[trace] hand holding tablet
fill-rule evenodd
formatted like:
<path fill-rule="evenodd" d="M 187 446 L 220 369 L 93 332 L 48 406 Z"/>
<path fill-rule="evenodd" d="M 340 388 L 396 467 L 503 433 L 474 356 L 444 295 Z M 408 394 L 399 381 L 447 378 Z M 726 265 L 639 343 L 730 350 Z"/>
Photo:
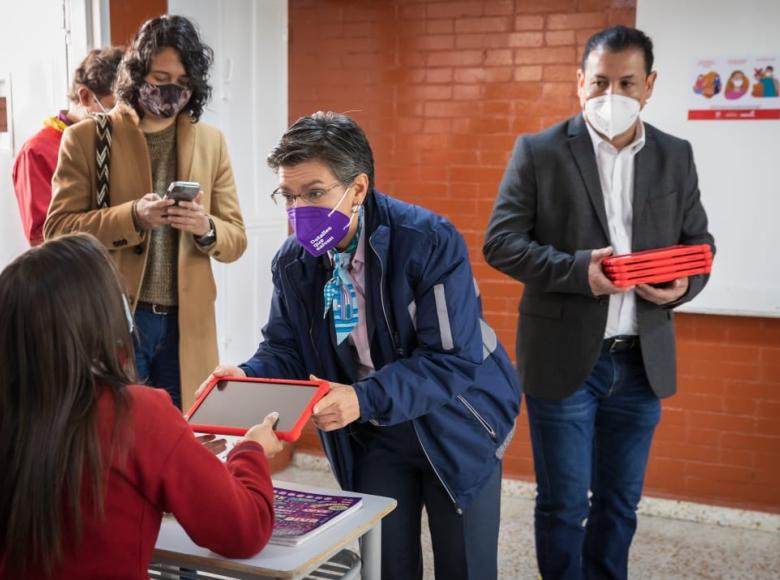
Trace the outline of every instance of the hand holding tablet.
<path fill-rule="evenodd" d="M 312 418 L 315 426 L 324 431 L 331 431 L 342 428 L 360 418 L 360 409 L 358 397 L 352 385 L 329 382 L 330 387 L 326 395 L 313 407 Z M 315 376 L 310 374 L 310 381 L 321 381 Z"/>
<path fill-rule="evenodd" d="M 327 393 L 330 384 L 326 381 L 302 381 L 249 378 L 237 376 L 225 376 L 213 377 L 200 394 L 194 405 L 185 416 L 194 431 L 230 435 L 243 435 L 250 436 L 248 432 L 261 416 L 265 416 L 274 411 L 278 412 L 279 423 L 276 434 L 279 439 L 292 442 L 299 438 L 304 425 L 311 415 L 313 406 Z"/>
<path fill-rule="evenodd" d="M 254 426 L 248 430 L 244 437 L 249 440 L 259 443 L 263 448 L 267 457 L 271 458 L 283 449 L 283 445 L 275 433 L 275 427 L 279 420 L 278 413 L 272 412 L 266 416 L 262 423 Z"/>

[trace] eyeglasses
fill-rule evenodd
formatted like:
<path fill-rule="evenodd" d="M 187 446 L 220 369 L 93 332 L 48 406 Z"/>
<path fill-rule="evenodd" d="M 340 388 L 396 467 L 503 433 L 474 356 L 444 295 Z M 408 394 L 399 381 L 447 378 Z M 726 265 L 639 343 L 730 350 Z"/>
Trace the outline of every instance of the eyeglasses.
<path fill-rule="evenodd" d="M 316 205 L 322 203 L 328 192 L 339 186 L 344 186 L 340 181 L 328 187 L 321 189 L 317 188 L 309 190 L 297 195 L 278 188 L 271 193 L 271 198 L 276 205 L 279 205 L 283 202 L 285 206 L 289 207 L 295 204 L 296 200 L 300 200 L 307 204 Z"/>

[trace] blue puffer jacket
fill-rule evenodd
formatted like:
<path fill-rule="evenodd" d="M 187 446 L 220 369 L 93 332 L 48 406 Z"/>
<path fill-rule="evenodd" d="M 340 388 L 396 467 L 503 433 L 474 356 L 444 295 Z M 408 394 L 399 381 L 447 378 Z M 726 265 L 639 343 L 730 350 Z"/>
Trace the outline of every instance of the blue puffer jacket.
<path fill-rule="evenodd" d="M 516 374 L 494 331 L 482 320 L 481 306 L 463 238 L 447 220 L 419 207 L 402 202 L 374 191 L 365 202 L 366 274 L 366 321 L 375 373 L 354 384 L 360 403 L 361 419 L 382 427 L 410 420 L 426 455 L 458 511 L 476 496 L 501 459 L 513 433 L 521 396 Z M 291 237 L 282 245 L 273 262 L 274 293 L 269 321 L 263 330 L 264 339 L 254 356 L 241 366 L 248 376 L 307 379 L 310 374 L 338 383 L 341 373 L 329 326 L 330 318 L 323 318 L 323 286 L 331 274 L 327 257 L 313 258 Z M 353 489 L 352 453 L 347 428 L 320 434 L 326 454 L 342 488 Z"/>

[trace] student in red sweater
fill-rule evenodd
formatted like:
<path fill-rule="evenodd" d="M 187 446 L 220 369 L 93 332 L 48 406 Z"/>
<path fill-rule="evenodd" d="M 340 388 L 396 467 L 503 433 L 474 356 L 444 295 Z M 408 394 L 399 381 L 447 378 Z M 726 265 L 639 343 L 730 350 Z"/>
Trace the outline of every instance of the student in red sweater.
<path fill-rule="evenodd" d="M 164 511 L 172 513 L 196 543 L 228 557 L 247 558 L 259 552 L 269 539 L 273 524 L 273 492 L 266 458 L 282 448 L 272 429 L 275 412 L 248 432 L 245 439 L 234 447 L 224 465 L 197 440 L 165 391 L 132 384 L 135 372 L 128 312 L 117 273 L 104 247 L 91 235 L 79 234 L 54 239 L 19 256 L 0 275 L 0 420 L 0 578 L 145 579 Z"/>
<path fill-rule="evenodd" d="M 69 95 L 69 109 L 60 111 L 56 116 L 44 119 L 44 127 L 24 143 L 15 160 L 12 173 L 13 183 L 25 236 L 32 247 L 43 242 L 43 227 L 52 195 L 52 177 L 57 164 L 59 148 L 63 133 L 66 127 L 83 119 L 92 113 L 104 112 L 112 108 L 115 103 L 112 87 L 123 52 L 121 48 L 111 47 L 91 50 L 75 71 Z"/>

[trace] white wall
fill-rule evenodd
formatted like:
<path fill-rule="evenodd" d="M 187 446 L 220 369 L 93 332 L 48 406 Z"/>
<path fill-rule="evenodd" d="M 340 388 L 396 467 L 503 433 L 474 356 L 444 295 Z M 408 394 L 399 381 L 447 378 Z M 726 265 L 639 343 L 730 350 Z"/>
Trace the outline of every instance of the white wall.
<path fill-rule="evenodd" d="M 658 78 L 652 98 L 642 115 L 644 119 L 663 130 L 692 142 L 704 203 L 718 250 L 709 284 L 696 300 L 680 309 L 691 312 L 768 316 L 780 316 L 780 228 L 777 221 L 780 216 L 780 121 L 688 121 L 687 116 L 692 80 L 690 73 L 694 59 L 705 57 L 780 55 L 780 0 L 743 0 L 739 2 L 703 0 L 639 0 L 637 8 L 637 27 L 645 31 L 654 41 Z"/>
<path fill-rule="evenodd" d="M 7 97 L 12 114 L 9 124 L 10 133 L 0 134 L 0 229 L 2 236 L 0 247 L 0 269 L 28 247 L 23 234 L 11 180 L 12 163 L 16 152 L 23 142 L 42 127 L 43 120 L 67 105 L 67 90 L 65 42 L 65 31 L 63 25 L 63 6 L 61 2 L 49 0 L 28 0 L 14 3 L 12 13 L 9 7 L 4 7 L 4 14 L 0 21 L 0 96 Z"/>
<path fill-rule="evenodd" d="M 189 17 L 197 23 L 205 40 L 215 51 L 215 65 L 212 72 L 213 98 L 203 121 L 219 128 L 226 135 L 248 238 L 248 250 L 239 261 L 229 264 L 214 264 L 218 287 L 217 318 L 220 355 L 223 362 L 243 362 L 253 353 L 260 339 L 260 329 L 267 319 L 272 294 L 271 259 L 287 235 L 286 213 L 270 201 L 270 193 L 276 186 L 276 177 L 265 163 L 265 158 L 287 127 L 287 0 L 168 0 L 169 12 Z"/>
<path fill-rule="evenodd" d="M 23 234 L 11 178 L 13 158 L 23 143 L 43 126 L 43 120 L 68 106 L 67 94 L 72 71 L 84 57 L 89 49 L 100 44 L 100 13 L 101 3 L 96 0 L 27 0 L 14 3 L 12 9 L 4 6 L 5 11 L 0 21 L 0 95 L 7 98 L 10 111 L 9 133 L 0 133 L 0 232 L 2 239 L 0 246 L 0 270 L 29 246 Z"/>
<path fill-rule="evenodd" d="M 169 12 L 186 15 L 196 21 L 215 54 L 213 74 L 214 98 L 202 120 L 223 130 L 229 147 L 249 241 L 247 253 L 237 262 L 225 265 L 214 263 L 218 286 L 217 317 L 220 353 L 224 362 L 240 362 L 252 355 L 260 338 L 260 329 L 267 319 L 272 288 L 269 262 L 287 234 L 286 214 L 271 203 L 269 195 L 276 185 L 276 177 L 265 164 L 265 157 L 287 127 L 287 4 L 285 0 L 169 0 Z M 12 133 L 0 135 L 0 270 L 26 247 L 11 181 L 12 160 L 22 143 L 41 128 L 44 119 L 67 107 L 68 75 L 92 46 L 102 44 L 99 10 L 108 4 L 100 0 L 27 0 L 14 4 L 13 17 L 0 19 L 0 96 L 9 96 L 9 108 L 13 108 Z"/>

